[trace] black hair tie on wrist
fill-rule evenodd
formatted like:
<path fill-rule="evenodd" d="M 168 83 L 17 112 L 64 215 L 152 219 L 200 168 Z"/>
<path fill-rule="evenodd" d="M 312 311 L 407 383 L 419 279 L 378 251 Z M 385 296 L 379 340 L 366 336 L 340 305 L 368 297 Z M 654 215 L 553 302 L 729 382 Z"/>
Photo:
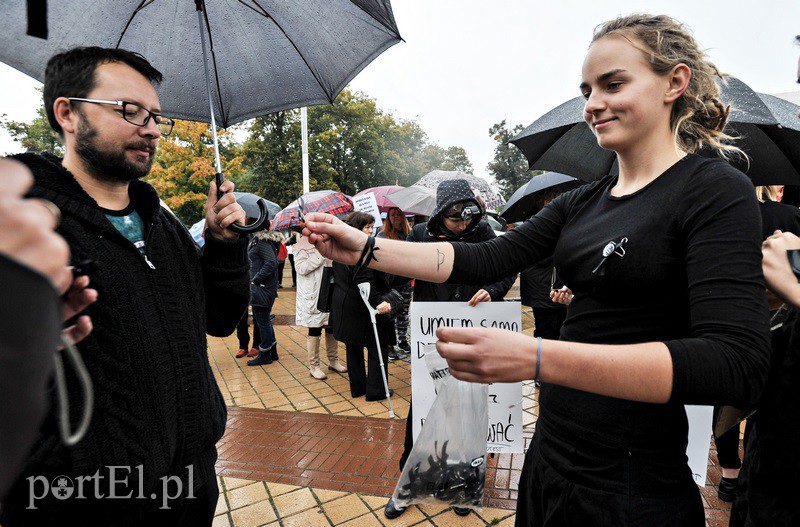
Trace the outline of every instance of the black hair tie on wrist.
<path fill-rule="evenodd" d="M 377 262 L 379 261 L 376 257 L 374 253 L 381 249 L 376 247 L 375 246 L 375 236 L 369 236 L 365 244 L 359 259 L 356 264 L 356 275 L 365 267 L 368 267 L 369 263 L 373 260 Z"/>

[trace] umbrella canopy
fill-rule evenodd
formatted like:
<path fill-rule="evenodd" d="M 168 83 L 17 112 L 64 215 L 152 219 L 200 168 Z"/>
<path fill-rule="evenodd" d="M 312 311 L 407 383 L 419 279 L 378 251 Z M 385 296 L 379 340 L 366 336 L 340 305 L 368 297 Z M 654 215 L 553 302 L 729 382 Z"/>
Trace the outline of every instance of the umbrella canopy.
<path fill-rule="evenodd" d="M 49 40 L 27 36 L 26 2 L 8 2 L 0 19 L 0 60 L 42 82 L 46 63 L 54 53 L 78 46 L 117 47 L 141 53 L 165 76 L 158 89 L 162 110 L 169 117 L 208 122 L 211 118 L 207 93 L 197 3 L 204 9 L 204 31 L 210 44 L 211 90 L 215 105 L 216 121 L 225 127 L 250 118 L 286 109 L 332 102 L 338 93 L 371 61 L 401 39 L 388 0 L 179 0 L 121 1 L 72 0 L 48 3 Z"/>
<path fill-rule="evenodd" d="M 549 189 L 567 190 L 579 186 L 580 182 L 577 178 L 554 172 L 546 172 L 531 178 L 529 182 L 517 189 L 509 199 L 500 216 L 509 222 L 523 221 L 538 213 L 540 208 L 537 198 L 540 192 Z"/>
<path fill-rule="evenodd" d="M 248 217 L 255 218 L 261 214 L 258 205 L 258 200 L 264 200 L 267 205 L 267 209 L 269 216 L 267 219 L 271 219 L 275 217 L 275 215 L 281 211 L 281 207 L 277 204 L 252 193 L 240 192 L 234 192 L 237 201 L 242 207 L 245 213 Z"/>
<path fill-rule="evenodd" d="M 389 185 L 387 186 L 380 186 L 366 189 L 361 191 L 354 195 L 354 197 L 360 196 L 369 193 L 373 193 L 375 196 L 380 213 L 387 213 L 390 208 L 402 208 L 395 204 L 392 200 L 387 197 L 387 194 L 391 193 L 404 188 L 404 187 L 396 185 Z"/>
<path fill-rule="evenodd" d="M 755 92 L 735 77 L 728 77 L 720 85 L 722 101 L 733 106 L 726 132 L 739 138 L 732 142 L 750 157 L 750 162 L 733 156 L 731 163 L 750 177 L 756 185 L 787 184 L 800 184 L 800 120 L 796 118 L 799 107 L 783 99 Z M 583 118 L 584 98 L 576 97 L 552 110 L 534 122 L 510 141 L 518 147 L 528 159 L 531 169 L 552 170 L 590 181 L 618 172 L 615 152 L 601 148 Z M 711 152 L 700 151 L 702 155 L 716 156 Z"/>
<path fill-rule="evenodd" d="M 302 210 L 302 214 L 314 212 L 322 212 L 339 216 L 353 211 L 353 202 L 348 196 L 340 192 L 329 190 L 323 190 L 306 193 L 279 212 L 275 216 L 270 227 L 271 231 L 289 229 L 293 227 L 299 226 L 302 220 L 300 218 L 301 214 L 299 200 L 303 203 Z"/>
<path fill-rule="evenodd" d="M 436 207 L 436 190 L 431 188 L 415 185 L 398 190 L 387 195 L 387 197 L 406 213 L 411 213 L 426 216 L 430 216 Z"/>
<path fill-rule="evenodd" d="M 474 193 L 482 198 L 488 210 L 498 210 L 505 204 L 505 200 L 499 192 L 487 182 L 481 178 L 464 172 L 459 170 L 453 171 L 434 170 L 429 172 L 413 185 L 427 187 L 435 190 L 441 181 L 452 179 L 463 179 L 467 181 Z"/>
<path fill-rule="evenodd" d="M 345 85 L 379 54 L 400 40 L 389 0 L 183 0 L 141 0 L 137 2 L 99 2 L 95 0 L 70 0 L 49 5 L 49 39 L 44 41 L 26 34 L 26 5 L 19 1 L 4 9 L 0 22 L 0 60 L 42 82 L 48 60 L 54 53 L 78 46 L 116 47 L 142 53 L 165 77 L 158 89 L 162 112 L 168 117 L 210 122 L 212 127 L 217 187 L 224 181 L 217 137 L 217 121 L 225 127 L 256 116 L 292 108 L 332 102 Z M 233 231 L 241 233 L 258 231 L 266 219 L 267 209 L 261 209 L 256 222 L 246 227 L 231 225 Z"/>

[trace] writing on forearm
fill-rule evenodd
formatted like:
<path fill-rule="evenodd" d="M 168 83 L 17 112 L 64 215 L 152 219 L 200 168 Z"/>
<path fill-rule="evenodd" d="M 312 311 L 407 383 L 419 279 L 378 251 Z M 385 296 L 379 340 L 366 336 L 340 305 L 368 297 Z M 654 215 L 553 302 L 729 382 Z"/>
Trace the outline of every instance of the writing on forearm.
<path fill-rule="evenodd" d="M 445 256 L 443 252 L 441 252 L 438 248 L 436 249 L 437 255 L 437 273 L 440 269 L 442 264 L 443 264 L 445 260 Z"/>

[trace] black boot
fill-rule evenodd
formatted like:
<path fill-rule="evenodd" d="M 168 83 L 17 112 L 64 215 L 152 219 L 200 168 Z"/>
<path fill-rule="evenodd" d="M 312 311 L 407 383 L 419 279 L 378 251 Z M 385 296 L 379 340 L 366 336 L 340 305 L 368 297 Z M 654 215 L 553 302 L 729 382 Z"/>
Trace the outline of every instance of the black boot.
<path fill-rule="evenodd" d="M 273 360 L 271 357 L 274 349 L 276 348 L 277 344 L 273 344 L 271 348 L 263 350 L 259 347 L 259 352 L 256 358 L 247 361 L 247 366 L 252 366 L 267 365 L 272 364 Z"/>
<path fill-rule="evenodd" d="M 270 357 L 272 361 L 278 361 L 279 357 L 277 351 L 277 342 L 270 350 Z"/>

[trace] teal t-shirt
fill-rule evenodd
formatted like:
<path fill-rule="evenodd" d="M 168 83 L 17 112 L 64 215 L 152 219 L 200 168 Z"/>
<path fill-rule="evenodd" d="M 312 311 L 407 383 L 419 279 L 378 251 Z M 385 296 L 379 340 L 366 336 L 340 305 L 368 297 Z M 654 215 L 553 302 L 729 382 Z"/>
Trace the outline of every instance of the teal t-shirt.
<path fill-rule="evenodd" d="M 116 211 L 105 209 L 101 209 L 102 211 L 115 228 L 137 248 L 141 254 L 145 254 L 144 226 L 143 221 L 132 203 L 127 207 L 120 211 Z"/>

